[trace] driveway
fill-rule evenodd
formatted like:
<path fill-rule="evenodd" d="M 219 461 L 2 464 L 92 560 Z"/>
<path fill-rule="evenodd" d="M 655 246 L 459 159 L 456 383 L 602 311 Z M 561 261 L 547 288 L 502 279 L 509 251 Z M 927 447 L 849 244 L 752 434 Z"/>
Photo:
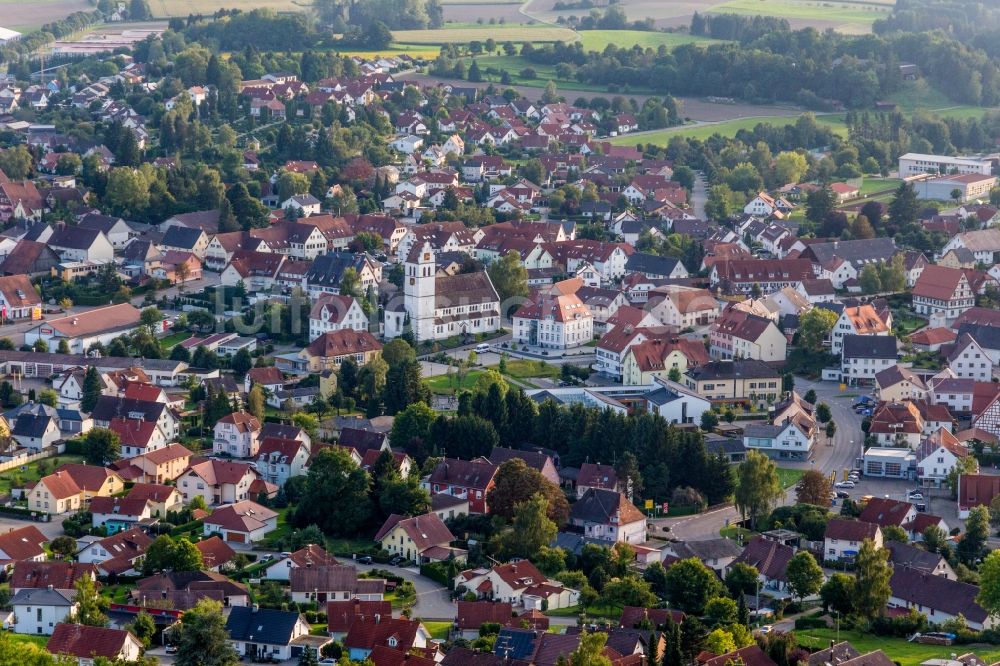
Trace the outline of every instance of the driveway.
<path fill-rule="evenodd" d="M 862 417 L 852 410 L 853 399 L 840 397 L 839 384 L 831 382 L 813 382 L 796 377 L 796 391 L 802 396 L 811 389 L 816 391 L 818 402 L 824 402 L 829 405 L 833 419 L 838 429 L 832 442 L 828 442 L 824 434 L 820 434 L 814 447 L 812 460 L 803 462 L 777 461 L 781 467 L 803 469 L 815 469 L 827 475 L 836 472 L 839 478 L 844 470 L 853 469 L 862 451 L 864 437 L 861 428 Z M 682 540 L 700 540 L 718 537 L 721 529 L 741 518 L 733 505 L 726 505 L 708 512 L 687 517 L 659 519 L 654 521 L 657 525 L 669 526 L 673 537 Z M 850 493 L 856 498 L 868 494 L 875 494 L 879 486 L 872 485 L 872 490 L 868 490 L 869 482 L 862 476 L 862 482 Z M 890 493 L 896 496 L 905 496 L 906 489 L 913 486 L 904 482 L 894 482 L 900 485 L 898 489 L 886 489 L 878 494 Z M 796 500 L 794 488 L 789 488 L 778 505 L 793 505 Z"/>
<path fill-rule="evenodd" d="M 404 568 L 378 564 L 368 565 L 355 563 L 357 570 L 365 572 L 374 569 L 381 569 L 389 571 L 413 583 L 416 593 L 416 602 L 412 608 L 412 617 L 427 620 L 452 620 L 456 617 L 457 611 L 455 604 L 451 601 L 449 590 L 435 581 L 420 575 L 418 570 L 413 568 Z"/>

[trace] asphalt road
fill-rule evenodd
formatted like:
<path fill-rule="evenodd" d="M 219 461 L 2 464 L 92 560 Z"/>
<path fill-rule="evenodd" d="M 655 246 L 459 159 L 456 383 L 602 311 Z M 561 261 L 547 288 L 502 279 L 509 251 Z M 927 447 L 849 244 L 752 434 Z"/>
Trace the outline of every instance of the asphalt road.
<path fill-rule="evenodd" d="M 779 461 L 781 467 L 818 470 L 828 475 L 836 471 L 839 479 L 844 469 L 852 469 L 856 460 L 860 455 L 864 439 L 861 427 L 862 417 L 852 410 L 853 399 L 840 397 L 839 384 L 830 382 L 809 382 L 796 377 L 796 390 L 801 396 L 810 389 L 816 390 L 818 401 L 827 403 L 830 407 L 833 419 L 838 428 L 831 446 L 822 433 L 813 448 L 813 458 L 807 462 Z M 720 532 L 726 525 L 739 520 L 739 514 L 731 504 L 705 513 L 681 518 L 667 518 L 654 521 L 659 525 L 669 526 L 673 537 L 682 540 L 699 540 L 719 537 Z M 783 505 L 794 504 L 796 499 L 794 488 L 787 490 L 779 503 Z M 852 493 L 859 496 L 866 494 L 864 480 Z M 906 483 L 894 482 L 900 484 L 901 492 L 905 494 Z"/>

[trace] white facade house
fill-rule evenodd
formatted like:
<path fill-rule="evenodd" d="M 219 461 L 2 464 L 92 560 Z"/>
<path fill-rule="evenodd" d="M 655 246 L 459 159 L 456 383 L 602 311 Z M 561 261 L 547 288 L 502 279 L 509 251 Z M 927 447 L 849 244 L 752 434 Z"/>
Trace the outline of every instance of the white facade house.
<path fill-rule="evenodd" d="M 835 562 L 843 560 L 854 560 L 864 540 L 871 539 L 878 548 L 883 546 L 883 536 L 880 528 L 877 524 L 854 520 L 835 518 L 828 521 L 824 536 L 824 561 L 829 562 Z"/>
<path fill-rule="evenodd" d="M 849 335 L 855 335 L 888 336 L 892 334 L 889 326 L 879 315 L 871 305 L 866 304 L 860 306 L 844 308 L 831 332 L 831 352 L 838 356 L 842 351 L 844 338 Z"/>
<path fill-rule="evenodd" d="M 786 459 L 808 459 L 813 443 L 813 438 L 795 420 L 789 419 L 784 423 L 776 425 L 760 424 L 750 424 L 745 427 L 743 440 L 744 446 L 747 450 L 754 449 L 773 458 Z"/>
<path fill-rule="evenodd" d="M 223 454 L 238 458 L 248 458 L 256 456 L 258 449 L 258 435 L 262 426 L 253 415 L 240 411 L 228 415 L 219 420 L 214 427 L 213 452 L 217 454 Z"/>
<path fill-rule="evenodd" d="M 664 418 L 668 423 L 677 424 L 685 424 L 700 423 L 703 413 L 712 409 L 711 401 L 682 385 L 661 377 L 654 377 L 652 390 L 644 395 L 649 409 Z"/>
<path fill-rule="evenodd" d="M 346 329 L 355 330 L 367 330 L 369 325 L 368 318 L 357 299 L 349 296 L 343 296 L 322 292 L 312 306 L 309 317 L 309 340 L 313 341 L 327 332 Z"/>
<path fill-rule="evenodd" d="M 583 284 L 581 279 L 571 279 L 553 285 L 547 289 L 540 292 L 534 302 L 523 305 L 513 316 L 513 338 L 519 344 L 550 349 L 565 350 L 585 345 L 593 340 L 593 316 L 590 310 L 574 292 Z"/>
<path fill-rule="evenodd" d="M 56 625 L 65 621 L 68 616 L 76 612 L 78 605 L 74 599 L 76 593 L 45 588 L 26 588 L 18 591 L 11 600 L 14 618 L 13 631 L 18 634 L 51 635 Z"/>

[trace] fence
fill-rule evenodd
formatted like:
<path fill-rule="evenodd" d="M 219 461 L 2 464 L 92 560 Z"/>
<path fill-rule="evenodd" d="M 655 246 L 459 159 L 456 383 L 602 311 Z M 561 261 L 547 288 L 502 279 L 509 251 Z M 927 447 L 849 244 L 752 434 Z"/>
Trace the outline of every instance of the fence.
<path fill-rule="evenodd" d="M 54 456 L 60 453 L 52 447 L 23 457 L 19 457 L 5 462 L 0 462 L 0 472 L 4 472 L 35 461 L 40 459 Z"/>

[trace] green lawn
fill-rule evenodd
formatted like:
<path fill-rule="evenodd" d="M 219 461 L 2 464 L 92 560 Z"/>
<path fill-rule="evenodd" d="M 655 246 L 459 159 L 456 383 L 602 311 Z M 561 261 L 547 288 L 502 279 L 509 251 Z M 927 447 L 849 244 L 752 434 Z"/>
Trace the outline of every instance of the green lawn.
<path fill-rule="evenodd" d="M 587 607 L 584 609 L 579 605 L 566 608 L 544 611 L 544 614 L 553 617 L 576 617 L 584 610 L 589 618 L 604 618 L 616 620 L 620 618 L 622 613 L 622 607 L 618 606 L 603 605 L 598 603 Z"/>
<path fill-rule="evenodd" d="M 761 116 L 720 122 L 667 128 L 653 132 L 638 134 L 629 134 L 610 139 L 612 144 L 633 146 L 639 144 L 666 145 L 672 137 L 677 136 L 705 140 L 716 134 L 725 137 L 734 137 L 741 130 L 752 130 L 759 124 L 768 124 L 778 127 L 795 124 L 798 116 Z M 846 137 L 847 133 L 843 114 L 825 114 L 816 116 L 817 124 L 828 126 L 839 135 Z"/>
<path fill-rule="evenodd" d="M 176 331 L 160 339 L 161 346 L 165 351 L 169 351 L 173 347 L 193 336 L 192 332 L 186 331 Z"/>
<path fill-rule="evenodd" d="M 794 486 L 804 474 L 806 470 L 783 468 L 779 467 L 777 470 L 778 476 L 783 488 L 789 488 Z"/>
<path fill-rule="evenodd" d="M 889 190 L 895 190 L 902 181 L 899 179 L 868 176 L 863 179 L 863 183 L 860 189 L 860 195 L 865 196 L 875 193 L 882 192 Z"/>
<path fill-rule="evenodd" d="M 720 40 L 680 33 L 671 33 L 629 30 L 587 30 L 579 32 L 580 41 L 585 51 L 603 51 L 610 43 L 622 48 L 629 48 L 636 45 L 646 48 L 656 49 L 661 46 L 669 48 L 692 43 L 702 44 L 725 43 Z"/>
<path fill-rule="evenodd" d="M 532 63 L 520 56 L 480 56 L 475 59 L 484 75 L 484 81 L 500 82 L 500 72 L 506 72 L 510 78 L 512 84 L 536 87 L 545 87 L 550 80 L 555 82 L 558 91 L 608 92 L 606 86 L 582 83 L 574 80 L 562 79 L 555 74 L 555 65 L 548 65 Z M 534 70 L 535 74 L 534 78 L 521 77 L 520 72 L 526 69 Z M 497 71 L 492 74 L 484 70 L 488 68 L 493 68 Z M 633 89 L 632 92 L 650 92 L 639 89 Z"/>
<path fill-rule="evenodd" d="M 5 631 L 7 640 L 17 643 L 33 644 L 44 649 L 49 639 L 49 636 L 44 636 L 21 634 L 17 634 L 6 632 Z"/>
<path fill-rule="evenodd" d="M 435 640 L 446 640 L 453 623 L 445 621 L 421 621 L 430 634 L 430 637 Z"/>
<path fill-rule="evenodd" d="M 560 367 L 539 360 L 509 359 L 506 362 L 506 375 L 510 376 L 516 379 L 535 378 L 557 378 L 560 374 Z M 499 366 L 490 366 L 492 368 L 499 369 Z"/>
<path fill-rule="evenodd" d="M 871 635 L 852 630 L 840 630 L 840 640 L 848 641 L 863 654 L 872 651 L 882 649 L 889 658 L 903 666 L 917 666 L 928 659 L 937 658 L 948 659 L 953 652 L 974 652 L 988 663 L 992 663 L 1000 659 L 1000 647 L 979 645 L 939 646 L 911 643 L 901 638 L 891 638 Z M 800 645 L 817 649 L 827 648 L 831 640 L 837 640 L 837 633 L 835 629 L 812 629 L 796 632 L 796 636 Z"/>
<path fill-rule="evenodd" d="M 472 389 L 475 385 L 482 371 L 478 370 L 471 370 L 466 373 L 460 382 L 457 373 L 451 373 L 429 377 L 426 380 L 433 393 L 441 395 L 450 395 L 461 390 Z"/>
<path fill-rule="evenodd" d="M 532 24 L 510 24 L 498 25 L 460 24 L 437 29 L 419 30 L 402 30 L 392 31 L 396 42 L 410 44 L 464 44 L 474 41 L 483 41 L 492 37 L 498 41 L 527 42 L 537 43 L 541 42 L 574 41 L 577 33 L 569 29 L 540 23 Z"/>
<path fill-rule="evenodd" d="M 32 462 L 26 465 L 8 470 L 0 474 L 0 494 L 9 494 L 14 487 L 21 487 L 28 483 L 33 483 L 41 478 L 38 467 L 41 462 L 47 469 L 46 473 L 50 473 L 58 466 L 65 463 L 76 463 L 83 462 L 83 456 L 77 455 L 60 455 L 52 458 L 47 458 Z"/>

